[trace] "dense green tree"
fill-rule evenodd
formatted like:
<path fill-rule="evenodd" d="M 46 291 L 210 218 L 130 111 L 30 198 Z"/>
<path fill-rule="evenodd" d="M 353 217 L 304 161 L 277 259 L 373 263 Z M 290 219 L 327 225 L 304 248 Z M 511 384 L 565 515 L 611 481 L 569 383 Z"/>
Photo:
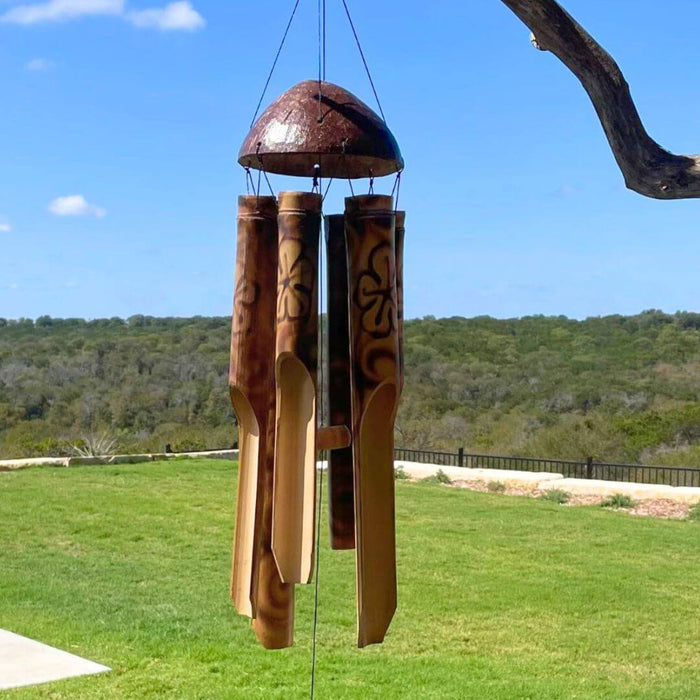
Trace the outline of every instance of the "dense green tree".
<path fill-rule="evenodd" d="M 562 317 L 533 316 L 501 320 L 485 317 L 411 320 L 405 326 L 406 384 L 397 423 L 396 444 L 415 447 L 567 458 L 595 457 L 610 460 L 641 460 L 700 466 L 700 314 L 685 312 L 670 314 L 651 309 L 635 316 L 607 316 L 577 321 Z M 174 450 L 229 446 L 237 437 L 227 389 L 230 320 L 224 317 L 162 318 L 135 315 L 128 319 L 56 319 L 44 316 L 35 321 L 0 319 L 0 458 L 64 452 L 70 443 L 105 432 L 117 438 L 119 450 L 159 450 L 169 442 Z"/>

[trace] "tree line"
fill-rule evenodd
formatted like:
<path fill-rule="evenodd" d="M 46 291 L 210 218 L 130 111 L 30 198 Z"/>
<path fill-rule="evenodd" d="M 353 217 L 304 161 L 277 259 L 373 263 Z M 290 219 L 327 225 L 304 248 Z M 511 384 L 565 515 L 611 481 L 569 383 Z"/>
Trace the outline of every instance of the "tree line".
<path fill-rule="evenodd" d="M 426 317 L 405 322 L 405 388 L 397 421 L 396 441 L 399 446 L 531 456 L 581 459 L 591 455 L 597 459 L 700 466 L 700 313 L 682 312 L 671 314 L 650 310 L 634 316 L 617 315 L 576 320 L 563 317 L 532 316 L 516 319 Z M 110 435 L 119 451 L 161 451 L 168 443 L 174 451 L 231 446 L 237 437 L 227 391 L 231 319 L 224 317 L 160 318 L 139 315 L 124 319 L 0 319 L 0 458 L 66 453 L 97 435 Z"/>

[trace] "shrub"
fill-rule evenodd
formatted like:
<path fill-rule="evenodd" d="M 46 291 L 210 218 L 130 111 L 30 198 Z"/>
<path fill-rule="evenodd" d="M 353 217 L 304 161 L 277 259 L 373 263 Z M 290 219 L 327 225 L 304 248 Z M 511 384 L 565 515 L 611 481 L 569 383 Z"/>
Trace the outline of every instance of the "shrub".
<path fill-rule="evenodd" d="M 400 464 L 399 466 L 395 467 L 394 471 L 394 475 L 396 480 L 409 480 L 410 476 Z"/>
<path fill-rule="evenodd" d="M 71 446 L 75 455 L 82 457 L 88 457 L 109 455 L 116 454 L 117 438 L 110 435 L 106 432 L 100 434 L 94 433 L 90 433 L 80 440 L 74 442 Z"/>
<path fill-rule="evenodd" d="M 501 493 L 505 492 L 506 488 L 505 484 L 500 481 L 490 481 L 487 485 L 488 491 L 496 493 Z"/>
<path fill-rule="evenodd" d="M 450 484 L 453 482 L 446 473 L 440 468 L 435 475 L 436 481 L 441 484 Z"/>
<path fill-rule="evenodd" d="M 561 489 L 550 489 L 544 493 L 539 496 L 539 499 L 552 502 L 559 504 L 565 504 L 569 501 L 570 497 L 569 493 Z"/>
<path fill-rule="evenodd" d="M 176 453 L 185 452 L 192 452 L 203 451 L 207 449 L 205 440 L 199 439 L 184 438 L 184 439 L 175 442 L 171 445 L 172 451 Z"/>
<path fill-rule="evenodd" d="M 632 508 L 637 504 L 626 494 L 617 493 L 603 499 L 600 506 L 607 508 Z"/>
<path fill-rule="evenodd" d="M 690 508 L 688 515 L 688 520 L 696 522 L 700 522 L 700 502 Z"/>
<path fill-rule="evenodd" d="M 440 469 L 433 475 L 420 480 L 423 483 L 428 483 L 448 485 L 452 483 L 452 481 L 446 473 L 441 469 Z"/>

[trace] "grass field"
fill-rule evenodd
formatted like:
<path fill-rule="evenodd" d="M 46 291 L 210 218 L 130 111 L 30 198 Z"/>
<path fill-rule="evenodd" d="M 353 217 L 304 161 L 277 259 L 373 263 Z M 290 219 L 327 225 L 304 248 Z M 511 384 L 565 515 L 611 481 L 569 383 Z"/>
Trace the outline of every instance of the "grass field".
<path fill-rule="evenodd" d="M 535 500 L 457 490 L 437 485 L 397 483 L 399 609 L 384 646 L 354 649 L 354 553 L 321 551 L 317 698 L 693 698 L 700 698 L 700 523 L 638 518 L 597 508 L 569 508 Z M 246 620 L 235 615 L 227 598 L 236 470 L 228 463 L 202 460 L 117 466 L 31 469 L 0 474 L 0 627 L 91 658 L 114 669 L 112 673 L 8 692 L 7 698 L 308 698 L 313 589 L 298 588 L 296 646 L 288 651 L 265 652 L 257 644 Z"/>

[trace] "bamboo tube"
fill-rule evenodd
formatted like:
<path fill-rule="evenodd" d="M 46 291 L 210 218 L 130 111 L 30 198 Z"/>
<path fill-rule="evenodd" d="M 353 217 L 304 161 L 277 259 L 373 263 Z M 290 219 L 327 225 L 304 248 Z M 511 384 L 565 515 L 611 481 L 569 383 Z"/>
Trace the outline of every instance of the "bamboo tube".
<path fill-rule="evenodd" d="M 257 538 L 262 513 L 260 485 L 266 457 L 266 433 L 269 414 L 270 396 L 273 392 L 273 348 L 275 317 L 275 293 L 277 266 L 277 204 L 274 197 L 241 196 L 238 201 L 237 250 L 229 380 L 230 396 L 239 424 L 239 471 L 231 585 L 231 597 L 238 612 L 253 618 L 255 614 L 256 601 L 255 588 L 257 577 Z"/>
<path fill-rule="evenodd" d="M 356 555 L 358 610 L 358 647 L 383 641 L 396 608 L 396 569 L 393 453 L 394 449 L 393 431 L 399 391 L 399 355 L 397 322 L 395 224 L 391 196 L 368 195 L 345 199 L 345 228 L 349 269 L 350 311 L 350 337 L 352 377 L 352 417 Z"/>
<path fill-rule="evenodd" d="M 231 349 L 230 394 L 239 424 L 239 478 L 231 587 L 231 596 L 238 612 L 253 617 L 253 628 L 265 648 L 291 647 L 293 637 L 294 587 L 281 582 L 271 551 L 271 523 L 274 449 L 274 346 L 276 307 L 277 253 L 277 203 L 274 197 L 241 196 L 239 202 L 237 260 Z"/>
<path fill-rule="evenodd" d="M 351 412 L 351 386 L 349 324 L 348 271 L 345 238 L 345 217 L 341 215 L 325 216 L 325 230 L 327 251 L 328 327 L 328 347 L 329 391 L 328 400 L 330 424 L 350 426 L 352 421 Z M 332 549 L 353 549 L 355 545 L 354 501 L 352 447 L 330 451 L 328 458 L 330 542 Z"/>
<path fill-rule="evenodd" d="M 316 386 L 318 343 L 318 252 L 322 196 L 318 193 L 284 192 L 279 195 L 279 263 L 277 293 L 277 322 L 275 375 L 277 391 L 277 419 L 274 474 L 272 548 L 282 581 L 289 583 L 308 583 L 313 575 L 316 471 Z"/>
<path fill-rule="evenodd" d="M 275 410 L 276 398 L 274 392 L 270 392 L 269 413 L 267 424 L 265 459 L 261 482 L 261 489 L 263 496 L 260 500 L 262 513 L 261 517 L 258 556 L 256 616 L 253 621 L 253 628 L 260 642 L 266 649 L 279 649 L 292 646 L 293 642 L 294 616 L 294 584 L 282 582 L 271 547 L 273 506 L 273 489 L 275 429 Z"/>

